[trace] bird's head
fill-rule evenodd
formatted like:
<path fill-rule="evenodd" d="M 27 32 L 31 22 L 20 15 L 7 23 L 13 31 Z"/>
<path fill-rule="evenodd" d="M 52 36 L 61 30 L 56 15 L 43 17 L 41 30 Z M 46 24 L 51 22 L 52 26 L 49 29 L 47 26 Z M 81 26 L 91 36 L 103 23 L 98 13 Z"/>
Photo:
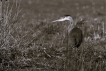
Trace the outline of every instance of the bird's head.
<path fill-rule="evenodd" d="M 59 19 L 52 21 L 53 22 L 57 22 L 66 21 L 70 21 L 71 25 L 73 22 L 73 20 L 71 16 L 69 15 L 64 15 L 64 16 L 59 18 Z"/>

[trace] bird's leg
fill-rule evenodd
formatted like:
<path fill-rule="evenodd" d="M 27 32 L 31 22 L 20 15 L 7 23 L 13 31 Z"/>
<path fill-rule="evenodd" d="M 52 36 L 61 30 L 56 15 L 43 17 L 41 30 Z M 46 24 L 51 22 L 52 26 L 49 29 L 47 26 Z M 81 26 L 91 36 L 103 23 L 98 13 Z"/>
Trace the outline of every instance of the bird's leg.
<path fill-rule="evenodd" d="M 66 71 L 67 71 L 67 69 L 71 68 L 70 67 L 70 63 L 71 53 L 72 49 L 70 47 L 69 37 L 68 30 L 67 31 L 67 36 L 66 34 L 67 38 L 67 47 L 66 51 L 67 49 L 66 57 Z"/>
<path fill-rule="evenodd" d="M 71 57 L 72 53 L 71 55 L 72 51 L 71 53 L 72 50 L 69 46 L 68 44 L 67 51 L 67 57 L 66 61 L 67 59 L 67 64 L 66 71 L 70 69 L 71 65 L 70 59 L 71 61 Z"/>
<path fill-rule="evenodd" d="M 76 46 L 75 48 L 75 56 L 77 59 L 77 54 L 78 50 Z"/>

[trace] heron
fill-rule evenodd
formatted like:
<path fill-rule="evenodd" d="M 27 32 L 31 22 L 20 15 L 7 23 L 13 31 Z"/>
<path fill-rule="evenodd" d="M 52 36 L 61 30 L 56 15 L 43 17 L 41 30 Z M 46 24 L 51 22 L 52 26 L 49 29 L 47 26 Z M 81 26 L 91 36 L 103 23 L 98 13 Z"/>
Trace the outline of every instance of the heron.
<path fill-rule="evenodd" d="M 52 21 L 53 22 L 58 22 L 65 21 L 69 21 L 70 23 L 67 29 L 68 33 L 68 42 L 69 40 L 68 44 L 72 46 L 73 47 L 74 47 L 78 48 L 81 44 L 83 40 L 83 35 L 82 30 L 76 25 L 79 24 L 79 21 L 78 23 L 74 23 L 73 19 L 70 15 L 66 15 L 64 16 L 59 18 L 59 19 Z M 81 21 L 80 24 L 81 23 L 82 23 Z"/>
<path fill-rule="evenodd" d="M 81 44 L 83 40 L 83 35 L 82 31 L 77 25 L 78 23 L 78 25 L 83 23 L 84 22 L 79 22 L 75 23 L 73 19 L 70 15 L 66 15 L 64 16 L 59 18 L 59 19 L 52 21 L 53 22 L 58 22 L 65 21 L 69 21 L 69 26 L 67 28 L 67 34 L 66 39 L 67 37 L 67 44 L 68 42 L 67 46 L 68 45 L 66 49 L 67 53 L 66 51 L 66 66 L 67 64 L 66 71 L 68 66 L 70 69 L 70 63 L 71 65 L 70 60 L 70 58 L 71 60 L 74 56 L 75 58 L 78 57 L 76 53 L 77 53 L 77 49 Z M 71 55 L 73 54 L 76 56 Z M 73 51 L 73 49 L 74 49 L 74 50 Z M 79 58 L 77 58 L 77 59 L 78 59 Z"/>

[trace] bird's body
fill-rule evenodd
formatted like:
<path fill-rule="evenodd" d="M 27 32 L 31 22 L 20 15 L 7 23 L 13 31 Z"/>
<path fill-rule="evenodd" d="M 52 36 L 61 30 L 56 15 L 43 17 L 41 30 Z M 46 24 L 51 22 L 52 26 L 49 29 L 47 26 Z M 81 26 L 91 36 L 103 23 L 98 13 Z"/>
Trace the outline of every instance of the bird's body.
<path fill-rule="evenodd" d="M 81 44 L 83 39 L 83 35 L 81 30 L 79 29 L 81 28 L 75 27 L 70 31 L 70 32 L 68 36 L 69 39 L 68 40 L 70 45 L 74 46 L 72 47 L 77 47 L 78 48 Z"/>

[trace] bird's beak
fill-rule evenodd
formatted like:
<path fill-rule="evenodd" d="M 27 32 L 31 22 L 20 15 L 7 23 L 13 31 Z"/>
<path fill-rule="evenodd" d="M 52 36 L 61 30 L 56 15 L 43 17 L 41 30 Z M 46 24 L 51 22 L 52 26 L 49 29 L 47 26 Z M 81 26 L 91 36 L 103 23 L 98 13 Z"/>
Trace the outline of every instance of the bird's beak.
<path fill-rule="evenodd" d="M 59 22 L 67 20 L 65 18 L 61 18 L 53 21 L 51 22 Z"/>
<path fill-rule="evenodd" d="M 52 20 L 52 24 L 54 22 L 58 22 L 58 20 L 54 20 L 53 22 Z"/>

